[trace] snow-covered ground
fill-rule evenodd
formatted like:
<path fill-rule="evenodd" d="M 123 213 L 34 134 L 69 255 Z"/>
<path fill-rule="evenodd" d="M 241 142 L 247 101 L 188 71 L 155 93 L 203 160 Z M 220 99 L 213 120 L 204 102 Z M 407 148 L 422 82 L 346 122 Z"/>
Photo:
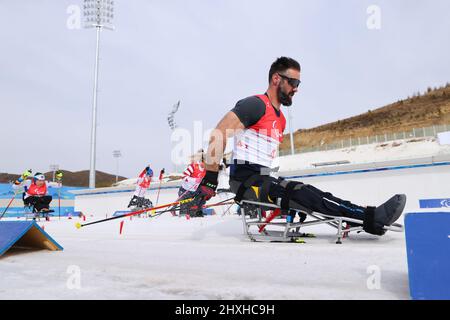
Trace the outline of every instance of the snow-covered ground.
<path fill-rule="evenodd" d="M 387 233 L 383 238 L 366 234 L 352 235 L 340 245 L 335 244 L 334 230 L 327 226 L 316 226 L 304 230 L 316 233 L 316 238 L 306 239 L 307 244 L 250 242 L 242 233 L 242 222 L 238 215 L 222 215 L 219 209 L 217 215 L 187 220 L 169 215 L 151 219 L 137 218 L 125 220 L 123 234 L 119 235 L 119 220 L 76 229 L 74 225 L 77 220 L 64 219 L 38 223 L 65 248 L 62 252 L 40 251 L 27 252 L 11 251 L 0 259 L 0 299 L 268 299 L 409 299 L 407 264 L 404 235 L 400 233 Z M 73 289 L 73 272 L 80 269 L 80 289 Z M 374 273 L 381 275 L 379 288 L 373 286 Z"/>
<path fill-rule="evenodd" d="M 311 227 L 304 231 L 316 233 L 316 238 L 306 239 L 306 244 L 252 242 L 244 236 L 240 217 L 218 208 L 216 215 L 187 220 L 166 214 L 153 219 L 135 218 L 125 220 L 123 234 L 119 235 L 119 220 L 90 226 L 77 230 L 74 226 L 76 220 L 64 219 L 38 223 L 65 248 L 63 252 L 38 251 L 26 252 L 12 251 L 0 258 L 0 299 L 267 299 L 409 299 L 407 258 L 404 234 L 389 232 L 381 238 L 365 234 L 354 234 L 341 245 L 335 244 L 335 230 L 326 225 Z M 403 192 L 409 196 L 405 213 L 418 211 L 420 199 L 448 198 L 448 164 L 439 166 L 432 165 L 371 172 L 359 172 L 343 175 L 300 177 L 301 180 L 358 203 L 374 205 L 386 200 L 394 193 Z M 450 160 L 450 145 L 440 145 L 432 138 L 416 141 L 399 141 L 324 152 L 317 152 L 281 158 L 280 170 L 288 176 L 302 175 L 312 170 L 316 173 L 342 170 L 346 165 L 322 168 L 314 168 L 313 163 L 348 160 L 348 170 L 358 169 L 358 165 L 376 167 L 375 163 L 402 160 L 394 165 L 434 163 Z M 102 218 L 127 204 L 133 189 L 132 185 L 88 191 L 99 194 L 78 196 L 76 205 L 89 217 L 87 222 Z M 162 185 L 160 204 L 176 200 L 177 187 L 169 188 L 175 182 Z M 80 269 L 81 288 L 73 288 L 73 272 Z M 147 196 L 155 201 L 157 189 L 153 188 Z"/>

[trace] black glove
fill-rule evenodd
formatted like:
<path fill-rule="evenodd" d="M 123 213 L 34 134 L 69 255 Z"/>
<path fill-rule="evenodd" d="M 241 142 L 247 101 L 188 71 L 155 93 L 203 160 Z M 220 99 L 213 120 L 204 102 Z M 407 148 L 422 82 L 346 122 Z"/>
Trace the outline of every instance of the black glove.
<path fill-rule="evenodd" d="M 215 196 L 215 192 L 217 188 L 218 182 L 218 172 L 210 171 L 206 171 L 205 177 L 202 180 L 197 190 L 198 195 L 195 197 L 201 197 L 206 201 Z"/>

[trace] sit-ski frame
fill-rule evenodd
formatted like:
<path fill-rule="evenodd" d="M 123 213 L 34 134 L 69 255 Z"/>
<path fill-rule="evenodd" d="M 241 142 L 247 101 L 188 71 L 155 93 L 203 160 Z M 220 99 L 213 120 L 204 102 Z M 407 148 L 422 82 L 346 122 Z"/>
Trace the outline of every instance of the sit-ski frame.
<path fill-rule="evenodd" d="M 28 205 L 30 206 L 24 206 L 24 214 L 25 220 L 35 220 L 40 221 L 41 218 L 46 218 L 50 216 L 49 214 L 55 211 L 51 210 L 47 212 L 42 212 L 36 211 L 32 205 Z"/>
<path fill-rule="evenodd" d="M 262 213 L 262 208 L 267 208 L 280 209 L 278 205 L 247 200 L 242 200 L 240 204 L 241 217 L 243 221 L 244 233 L 247 236 L 253 241 L 286 242 L 294 242 L 303 236 L 299 231 L 301 227 L 305 227 L 322 224 L 327 224 L 337 229 L 337 244 L 341 244 L 343 239 L 350 232 L 363 232 L 363 221 L 346 217 L 337 217 L 314 212 L 305 208 L 301 209 L 290 209 L 296 212 L 300 212 L 315 220 L 302 222 L 265 222 Z M 257 218 L 246 218 L 246 212 L 245 204 L 257 205 Z M 384 226 L 385 230 L 397 232 L 403 232 L 403 225 L 395 223 L 390 226 Z M 352 227 L 344 227 L 343 222 L 347 222 L 359 225 Z M 282 230 L 267 230 L 267 226 L 276 226 Z M 257 227 L 256 233 L 251 232 L 250 228 L 252 225 Z M 259 232 L 259 228 L 262 224 L 266 226 L 262 232 Z"/>

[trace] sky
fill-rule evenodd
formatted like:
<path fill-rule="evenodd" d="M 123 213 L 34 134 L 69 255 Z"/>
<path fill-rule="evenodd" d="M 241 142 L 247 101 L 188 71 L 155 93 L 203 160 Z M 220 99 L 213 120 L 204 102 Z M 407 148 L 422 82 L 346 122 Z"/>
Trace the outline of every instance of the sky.
<path fill-rule="evenodd" d="M 133 178 L 149 163 L 157 173 L 163 166 L 167 172 L 174 169 L 172 153 L 179 142 L 175 141 L 166 118 L 176 102 L 182 100 L 174 119 L 184 139 L 212 128 L 240 99 L 266 91 L 269 66 L 277 57 L 288 56 L 300 61 L 302 83 L 291 108 L 293 129 L 309 128 L 363 113 L 407 97 L 428 87 L 441 86 L 450 81 L 450 2 L 446 0 L 340 0 L 278 0 L 191 0 L 187 1 L 115 0 L 114 30 L 101 31 L 97 128 L 96 169 L 115 174 L 118 165 L 112 154 L 113 150 L 121 150 L 118 174 Z M 0 0 L 0 172 L 18 173 L 30 168 L 36 171 L 49 171 L 50 165 L 57 164 L 63 169 L 73 171 L 89 169 L 96 34 L 94 29 L 78 28 L 74 22 L 85 19 L 73 12 L 74 6 L 82 7 L 82 0 Z M 203 142 L 201 138 L 187 145 L 192 152 L 206 143 L 207 133 Z"/>

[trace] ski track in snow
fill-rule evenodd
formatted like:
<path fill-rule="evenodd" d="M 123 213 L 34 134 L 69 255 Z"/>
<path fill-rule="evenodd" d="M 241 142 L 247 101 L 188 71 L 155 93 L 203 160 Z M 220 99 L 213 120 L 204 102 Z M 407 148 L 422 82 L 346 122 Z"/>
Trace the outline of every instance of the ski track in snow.
<path fill-rule="evenodd" d="M 379 237 L 363 234 L 353 234 L 340 245 L 335 244 L 335 230 L 325 225 L 305 228 L 304 232 L 314 232 L 317 238 L 305 239 L 307 244 L 250 242 L 242 233 L 242 221 L 238 215 L 219 215 L 187 220 L 166 215 L 153 219 L 135 218 L 125 220 L 123 234 L 119 236 L 119 220 L 85 227 L 79 230 L 74 227 L 76 220 L 55 220 L 48 222 L 39 222 L 52 237 L 64 247 L 64 251 L 54 252 L 41 250 L 26 252 L 14 250 L 0 258 L 0 299 L 222 299 L 409 299 L 407 265 L 404 234 L 388 232 L 385 236 Z M 67 272 L 70 265 L 80 266 L 81 274 L 81 289 L 69 289 L 67 283 L 70 276 Z M 381 272 L 380 288 L 369 290 L 367 284 L 370 275 L 367 268 L 374 265 L 378 266 Z"/>

